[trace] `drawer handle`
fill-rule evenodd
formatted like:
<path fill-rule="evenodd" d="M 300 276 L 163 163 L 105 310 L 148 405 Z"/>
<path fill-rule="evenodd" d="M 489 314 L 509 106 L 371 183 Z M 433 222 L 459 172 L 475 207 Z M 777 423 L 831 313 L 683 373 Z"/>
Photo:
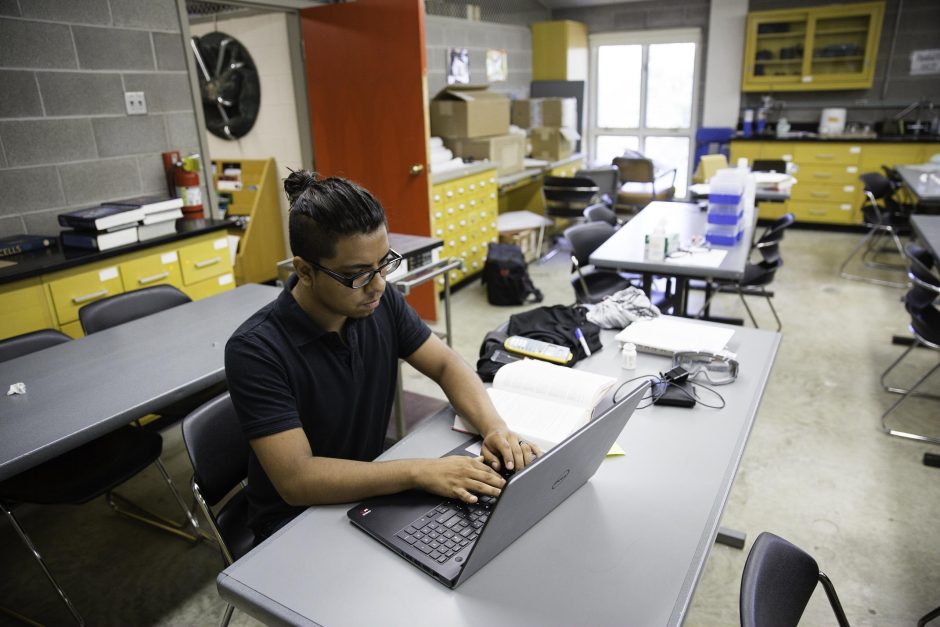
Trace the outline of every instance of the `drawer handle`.
<path fill-rule="evenodd" d="M 221 262 L 221 257 L 216 257 L 201 261 L 195 262 L 194 267 L 197 269 L 201 269 Z"/>
<path fill-rule="evenodd" d="M 103 289 L 86 295 L 71 298 L 75 305 L 82 304 L 87 302 L 108 295 L 108 289 Z"/>
<path fill-rule="evenodd" d="M 821 210 L 808 210 L 808 214 L 815 216 L 826 216 L 828 212 Z"/>
<path fill-rule="evenodd" d="M 816 172 L 818 173 L 814 173 L 814 177 L 817 178 L 824 179 L 828 179 L 832 178 L 832 174 L 831 173 L 821 172 Z"/>
<path fill-rule="evenodd" d="M 164 271 L 164 272 L 154 275 L 146 277 L 142 277 L 137 281 L 141 285 L 146 285 L 166 278 L 170 275 L 168 271 Z"/>
<path fill-rule="evenodd" d="M 826 160 L 832 160 L 834 157 L 834 155 L 825 153 L 823 154 L 818 154 L 818 153 L 815 155 L 817 159 Z"/>
<path fill-rule="evenodd" d="M 821 192 L 813 191 L 815 192 L 811 192 L 811 196 L 815 198 L 826 198 L 830 195 L 829 194 L 828 192 Z"/>

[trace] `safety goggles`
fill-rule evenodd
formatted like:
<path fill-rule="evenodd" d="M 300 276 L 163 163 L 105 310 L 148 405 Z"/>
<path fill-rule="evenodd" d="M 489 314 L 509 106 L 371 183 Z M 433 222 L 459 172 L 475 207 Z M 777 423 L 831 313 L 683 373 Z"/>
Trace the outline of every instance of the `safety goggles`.
<path fill-rule="evenodd" d="M 673 357 L 673 366 L 680 366 L 689 372 L 689 378 L 695 378 L 701 374 L 712 385 L 722 385 L 732 383 L 737 377 L 739 365 L 737 361 L 729 357 L 707 352 L 686 351 L 675 353 Z"/>

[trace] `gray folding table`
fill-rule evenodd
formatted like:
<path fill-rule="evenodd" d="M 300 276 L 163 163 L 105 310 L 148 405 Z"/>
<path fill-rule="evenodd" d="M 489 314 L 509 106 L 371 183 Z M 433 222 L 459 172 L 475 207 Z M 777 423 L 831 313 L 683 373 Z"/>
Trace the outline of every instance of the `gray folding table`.
<path fill-rule="evenodd" d="M 932 253 L 936 259 L 940 259 L 940 216 L 934 215 L 915 215 L 911 217 L 911 224 L 914 231 L 920 239 Z"/>
<path fill-rule="evenodd" d="M 682 623 L 715 537 L 779 344 L 779 333 L 737 327 L 728 347 L 737 352 L 742 371 L 735 383 L 718 388 L 728 404 L 724 409 L 651 407 L 635 413 L 618 440 L 627 454 L 606 459 L 591 480 L 457 589 L 449 590 L 351 525 L 345 514 L 350 505 L 312 507 L 217 577 L 221 596 L 267 624 L 372 625 L 676 625 Z M 440 456 L 468 437 L 450 430 L 454 413 L 446 410 L 426 422 L 379 459 Z M 613 331 L 601 333 L 605 348 L 576 366 L 580 369 L 617 376 L 621 380 L 667 369 L 670 359 L 641 353 L 636 371 L 622 371 Z"/>
<path fill-rule="evenodd" d="M 931 205 L 940 203 L 940 166 L 920 166 L 898 165 L 894 167 L 901 177 L 905 185 L 913 194 L 920 204 Z"/>

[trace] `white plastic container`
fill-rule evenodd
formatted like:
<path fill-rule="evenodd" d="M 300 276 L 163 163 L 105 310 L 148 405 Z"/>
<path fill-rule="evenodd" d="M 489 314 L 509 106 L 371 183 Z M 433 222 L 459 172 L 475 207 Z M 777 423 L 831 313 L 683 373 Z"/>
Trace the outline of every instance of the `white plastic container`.
<path fill-rule="evenodd" d="M 664 261 L 666 254 L 667 242 L 664 222 L 660 221 L 654 228 L 653 232 L 646 236 L 646 259 L 652 261 Z"/>
<path fill-rule="evenodd" d="M 633 370 L 636 368 L 637 358 L 637 353 L 636 346 L 631 343 L 625 343 L 623 346 L 621 355 L 622 361 L 622 368 L 626 370 Z"/>

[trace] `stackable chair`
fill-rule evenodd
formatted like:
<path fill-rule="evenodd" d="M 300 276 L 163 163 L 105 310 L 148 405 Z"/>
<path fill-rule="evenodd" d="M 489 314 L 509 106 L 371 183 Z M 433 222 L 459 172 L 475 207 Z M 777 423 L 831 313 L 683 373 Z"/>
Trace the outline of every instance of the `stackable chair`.
<path fill-rule="evenodd" d="M 848 627 L 848 622 L 834 587 L 827 575 L 819 569 L 816 561 L 801 549 L 774 534 L 763 532 L 758 537 L 751 548 L 743 571 L 739 603 L 741 627 L 796 627 L 818 583 L 822 585 L 840 627 Z"/>
<path fill-rule="evenodd" d="M 557 236 L 557 230 L 560 220 L 582 220 L 584 210 L 595 201 L 600 191 L 598 185 L 590 179 L 579 177 L 567 177 L 545 176 L 543 182 L 543 195 L 545 211 L 545 216 L 553 220 L 556 231 L 556 236 L 552 248 L 544 255 L 543 259 L 549 259 L 560 250 L 560 243 Z"/>
<path fill-rule="evenodd" d="M 759 327 L 745 296 L 759 296 L 765 298 L 776 321 L 778 333 L 783 327 L 772 301 L 773 293 L 765 289 L 774 280 L 776 272 L 782 267 L 783 261 L 780 251 L 780 245 L 786 229 L 795 222 L 794 214 L 788 213 L 771 223 L 751 249 L 760 252 L 761 260 L 756 263 L 748 263 L 745 268 L 744 277 L 738 282 L 728 282 L 720 281 L 712 283 L 712 292 L 706 300 L 696 317 L 701 317 L 707 312 L 713 298 L 718 292 L 732 292 L 737 293 L 746 310 L 751 321 L 755 328 Z"/>
<path fill-rule="evenodd" d="M 636 212 L 643 208 L 652 201 L 664 201 L 671 200 L 675 194 L 675 187 L 676 169 L 672 168 L 657 172 L 653 161 L 647 158 L 625 157 L 615 157 L 611 163 L 619 169 L 621 185 L 618 191 L 615 208 L 619 212 Z"/>
<path fill-rule="evenodd" d="M 589 179 L 593 181 L 599 189 L 598 195 L 598 200 L 612 209 L 615 204 L 618 191 L 620 187 L 620 171 L 615 165 L 604 165 L 581 169 L 575 172 L 575 177 Z"/>
<path fill-rule="evenodd" d="M 787 162 L 782 159 L 755 159 L 750 169 L 755 172 L 771 172 L 783 174 L 787 174 Z"/>
<path fill-rule="evenodd" d="M 909 265 L 908 276 L 911 282 L 911 286 L 904 298 L 905 307 L 910 316 L 909 328 L 914 341 L 884 372 L 881 377 L 881 382 L 886 391 L 902 395 L 882 414 L 882 430 L 889 435 L 940 444 L 940 439 L 932 437 L 896 430 L 887 426 L 887 418 L 912 396 L 921 396 L 940 401 L 940 397 L 918 393 L 917 389 L 936 371 L 940 368 L 940 361 L 930 369 L 909 388 L 903 388 L 889 385 L 886 381 L 890 374 L 914 348 L 919 347 L 940 351 L 940 310 L 934 305 L 940 298 L 940 277 L 936 272 L 939 264 L 930 252 L 910 242 L 903 250 Z"/>
<path fill-rule="evenodd" d="M 590 206 L 585 209 L 583 213 L 585 219 L 587 223 L 596 222 L 602 222 L 608 224 L 613 227 L 618 228 L 621 224 L 616 213 L 606 205 L 602 203 L 598 203 Z"/>
<path fill-rule="evenodd" d="M 106 494 L 113 508 L 112 491 L 151 464 L 155 466 L 195 530 L 195 519 L 177 491 L 160 459 L 162 440 L 161 435 L 131 426 L 124 426 L 10 478 L 0 482 L 0 507 L 22 541 L 36 560 L 49 581 L 78 624 L 85 625 L 84 620 L 70 599 L 51 573 L 42 556 L 15 516 L 13 511 L 15 504 L 26 503 L 45 505 L 80 505 Z M 47 329 L 0 341 L 0 361 L 5 361 L 70 341 L 70 337 L 52 329 Z M 180 531 L 180 525 L 138 508 L 142 513 L 116 508 L 117 512 L 190 540 L 196 537 Z"/>
<path fill-rule="evenodd" d="M 225 565 L 229 566 L 252 549 L 254 537 L 249 525 L 250 511 L 243 488 L 248 474 L 249 445 L 244 437 L 229 395 L 225 393 L 198 408 L 184 419 L 182 425 L 183 439 L 193 467 L 192 491 L 220 548 Z M 221 625 L 227 625 L 235 608 L 228 603 Z M 234 491 L 233 495 L 220 507 L 216 507 Z"/>
<path fill-rule="evenodd" d="M 863 251 L 861 259 L 866 267 L 887 270 L 904 270 L 903 264 L 885 263 L 877 261 L 879 254 L 885 252 L 884 239 L 890 239 L 894 247 L 886 249 L 903 256 L 903 246 L 899 237 L 910 234 L 909 219 L 909 207 L 898 202 L 893 198 L 896 188 L 887 177 L 875 172 L 862 174 L 860 178 L 864 186 L 865 199 L 862 208 L 864 226 L 870 229 L 839 267 L 840 276 L 847 279 L 864 281 L 875 284 L 893 287 L 903 288 L 908 285 L 904 282 L 893 281 L 847 272 L 846 268 L 859 252 Z"/>
<path fill-rule="evenodd" d="M 565 237 L 570 243 L 573 249 L 571 257 L 574 277 L 570 280 L 578 303 L 597 303 L 607 296 L 629 287 L 639 278 L 609 270 L 601 270 L 590 264 L 589 257 L 597 248 L 613 235 L 616 229 L 604 222 L 589 222 L 589 223 L 571 226 L 564 233 Z"/>

